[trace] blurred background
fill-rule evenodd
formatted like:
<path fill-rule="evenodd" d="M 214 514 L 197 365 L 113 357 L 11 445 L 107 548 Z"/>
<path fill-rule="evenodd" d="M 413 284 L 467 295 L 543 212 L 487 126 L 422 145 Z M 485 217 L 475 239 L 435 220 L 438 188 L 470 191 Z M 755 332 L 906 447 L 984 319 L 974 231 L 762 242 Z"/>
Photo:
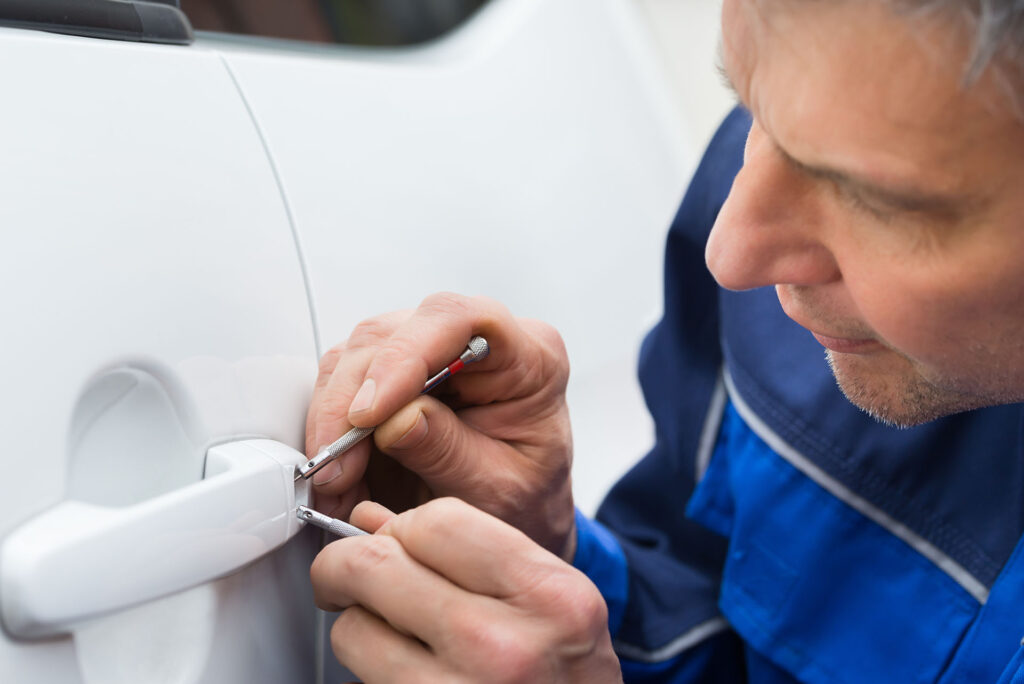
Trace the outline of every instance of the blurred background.
<path fill-rule="evenodd" d="M 488 0 L 287 0 L 181 0 L 181 5 L 196 30 L 221 32 L 323 43 L 377 47 L 414 46 L 442 37 L 472 17 Z M 720 0 L 632 0 L 638 8 L 673 85 L 673 94 L 691 149 L 701 149 L 732 104 L 732 98 L 720 81 L 715 68 L 718 45 Z"/>

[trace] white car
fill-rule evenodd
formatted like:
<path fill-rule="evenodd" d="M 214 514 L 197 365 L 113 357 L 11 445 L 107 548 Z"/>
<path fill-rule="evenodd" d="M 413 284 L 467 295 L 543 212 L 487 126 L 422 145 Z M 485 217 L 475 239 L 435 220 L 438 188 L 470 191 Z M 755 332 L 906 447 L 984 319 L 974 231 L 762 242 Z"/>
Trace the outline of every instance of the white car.
<path fill-rule="evenodd" d="M 419 48 L 370 50 L 191 31 L 178 10 L 165 4 L 83 0 L 79 12 L 49 13 L 46 0 L 0 0 L 0 312 L 0 393 L 5 441 L 0 460 L 0 682 L 44 684 L 239 683 L 321 682 L 338 676 L 309 587 L 308 569 L 321 537 L 293 519 L 294 507 L 309 494 L 289 476 L 301 455 L 304 418 L 319 355 L 367 316 L 414 305 L 439 289 L 492 296 L 522 315 L 545 319 L 561 329 L 574 363 L 570 390 L 578 458 L 574 472 L 580 505 L 592 511 L 601 490 L 651 441 L 633 370 L 639 338 L 658 312 L 662 242 L 692 162 L 630 0 L 494 0 L 450 35 Z"/>

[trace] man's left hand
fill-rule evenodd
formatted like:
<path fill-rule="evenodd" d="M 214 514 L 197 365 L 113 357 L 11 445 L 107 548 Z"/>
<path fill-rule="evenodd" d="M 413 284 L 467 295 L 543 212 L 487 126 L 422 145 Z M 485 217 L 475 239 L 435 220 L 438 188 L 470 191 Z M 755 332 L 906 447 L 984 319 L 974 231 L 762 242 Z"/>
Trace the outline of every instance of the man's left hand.
<path fill-rule="evenodd" d="M 337 541 L 327 546 L 315 559 L 311 574 L 317 604 L 326 611 L 344 609 L 331 630 L 332 647 L 339 660 L 366 682 L 418 681 L 557 682 L 622 682 L 619 667 L 607 630 L 607 608 L 596 587 L 585 576 L 511 526 L 459 500 L 445 497 L 397 515 L 372 502 L 360 503 L 351 516 L 352 523 L 376 534 Z"/>

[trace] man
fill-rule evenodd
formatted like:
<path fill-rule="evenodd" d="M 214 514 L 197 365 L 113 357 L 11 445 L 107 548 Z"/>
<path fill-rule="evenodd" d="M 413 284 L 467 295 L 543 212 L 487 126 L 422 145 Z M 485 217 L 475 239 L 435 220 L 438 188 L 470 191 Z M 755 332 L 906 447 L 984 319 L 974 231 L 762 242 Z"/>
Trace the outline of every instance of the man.
<path fill-rule="evenodd" d="M 370 320 L 323 359 L 306 434 L 311 454 L 352 425 L 379 425 L 374 446 L 417 476 L 404 502 L 443 497 L 396 516 L 378 504 L 359 504 L 351 519 L 378 534 L 331 544 L 311 570 L 319 604 L 343 611 L 331 633 L 336 655 L 366 681 L 669 681 L 832 682 L 990 681 L 1024 675 L 1022 602 L 1024 598 L 1024 496 L 1024 343 L 1024 90 L 1024 2 L 961 0 L 724 0 L 723 67 L 745 109 L 732 113 L 712 142 L 669 235 L 665 317 L 644 343 L 640 377 L 658 429 L 656 447 L 613 489 L 594 522 L 573 513 L 569 477 L 571 446 L 564 395 L 568 364 L 556 332 L 535 321 L 513 319 L 498 303 L 446 294 L 429 298 L 416 310 Z M 318 479 L 321 508 L 343 516 L 366 494 L 367 443 Z M 473 333 L 487 336 L 493 351 L 484 363 L 451 381 L 445 401 L 423 396 L 405 407 L 429 372 L 443 364 Z"/>

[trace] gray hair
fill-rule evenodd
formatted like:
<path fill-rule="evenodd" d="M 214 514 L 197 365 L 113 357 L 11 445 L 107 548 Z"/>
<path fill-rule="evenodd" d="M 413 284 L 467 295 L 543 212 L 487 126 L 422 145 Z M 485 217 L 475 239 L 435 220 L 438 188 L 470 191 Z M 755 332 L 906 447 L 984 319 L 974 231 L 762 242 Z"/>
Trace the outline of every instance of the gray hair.
<path fill-rule="evenodd" d="M 965 83 L 972 83 L 994 62 L 1009 70 L 1016 98 L 1021 99 L 1021 77 L 1024 73 L 1024 0 L 898 0 L 899 4 L 908 9 L 942 13 L 949 15 L 959 15 L 969 21 L 974 34 L 972 55 L 965 71 Z"/>

